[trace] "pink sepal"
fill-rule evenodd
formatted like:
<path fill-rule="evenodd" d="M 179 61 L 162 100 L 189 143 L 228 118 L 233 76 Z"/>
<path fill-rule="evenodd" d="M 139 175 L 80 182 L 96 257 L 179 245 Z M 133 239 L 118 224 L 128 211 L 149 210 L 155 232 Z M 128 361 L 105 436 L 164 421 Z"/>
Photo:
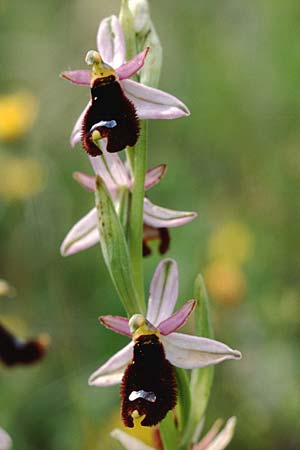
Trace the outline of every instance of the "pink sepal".
<path fill-rule="evenodd" d="M 90 84 L 90 70 L 75 70 L 71 71 L 65 71 L 60 74 L 60 77 L 72 83 L 73 84 L 81 86 L 89 86 Z"/>
<path fill-rule="evenodd" d="M 94 176 L 90 176 L 80 172 L 74 172 L 73 174 L 73 178 L 86 189 L 92 192 L 95 192 L 95 181 L 96 177 Z"/>
<path fill-rule="evenodd" d="M 145 189 L 148 190 L 159 182 L 166 172 L 167 166 L 166 164 L 161 164 L 157 166 L 155 166 L 155 167 L 148 170 L 147 170 L 145 178 Z"/>
<path fill-rule="evenodd" d="M 100 316 L 99 319 L 100 323 L 102 323 L 105 327 L 110 329 L 121 334 L 131 337 L 132 335 L 128 323 L 128 319 L 123 317 L 117 316 L 108 315 L 104 316 Z"/>

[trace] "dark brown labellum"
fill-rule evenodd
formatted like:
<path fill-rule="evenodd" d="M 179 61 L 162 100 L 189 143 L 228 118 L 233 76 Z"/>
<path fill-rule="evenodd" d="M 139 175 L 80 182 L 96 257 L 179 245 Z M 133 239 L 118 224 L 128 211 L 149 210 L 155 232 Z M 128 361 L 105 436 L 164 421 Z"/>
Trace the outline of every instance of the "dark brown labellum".
<path fill-rule="evenodd" d="M 113 75 L 107 77 L 95 79 L 91 91 L 91 104 L 84 117 L 82 129 L 82 144 L 87 153 L 92 156 L 96 156 L 102 153 L 92 138 L 92 133 L 98 131 L 102 138 L 107 138 L 107 146 L 106 148 L 108 152 L 117 152 L 122 150 L 127 146 L 135 146 L 139 135 L 139 122 L 134 105 L 125 95 L 120 84 Z"/>
<path fill-rule="evenodd" d="M 133 415 L 136 410 L 139 416 L 145 416 L 141 422 L 142 426 L 150 426 L 155 425 L 159 422 L 166 416 L 167 412 L 175 407 L 177 398 L 177 387 L 175 375 L 173 367 L 166 358 L 164 349 L 157 335 L 150 335 L 140 336 L 134 346 L 134 354 L 132 362 L 128 366 L 123 377 L 121 387 L 121 398 L 122 402 L 121 409 L 122 419 L 125 425 L 129 427 L 134 427 Z"/>
<path fill-rule="evenodd" d="M 0 324 L 0 361 L 8 366 L 12 366 L 20 364 L 31 364 L 39 360 L 44 356 L 46 349 L 47 345 L 43 341 L 39 339 L 35 339 L 26 341 L 22 341 L 17 338 L 6 329 Z"/>
<path fill-rule="evenodd" d="M 143 229 L 143 257 L 150 255 L 152 253 L 151 249 L 149 245 L 149 241 L 159 240 L 159 253 L 162 254 L 166 253 L 169 248 L 170 240 L 170 236 L 168 228 L 157 228 L 144 224 Z"/>

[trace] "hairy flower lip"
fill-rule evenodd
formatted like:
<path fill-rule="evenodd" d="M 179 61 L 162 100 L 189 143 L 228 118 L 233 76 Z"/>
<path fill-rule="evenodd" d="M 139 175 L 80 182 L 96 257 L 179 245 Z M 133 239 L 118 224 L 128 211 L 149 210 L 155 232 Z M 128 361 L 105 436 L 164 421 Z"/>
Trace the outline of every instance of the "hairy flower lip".
<path fill-rule="evenodd" d="M 166 353 L 166 357 L 172 365 L 187 369 L 203 367 L 216 364 L 228 359 L 240 359 L 241 355 L 239 351 L 232 349 L 221 342 L 206 338 L 171 331 L 170 321 L 173 329 L 173 325 L 179 325 L 179 317 L 182 312 L 184 318 L 193 311 L 193 300 L 189 302 L 176 313 L 172 314 L 176 303 L 178 292 L 178 271 L 176 262 L 171 259 L 164 259 L 158 266 L 153 277 L 150 288 L 150 296 L 148 310 L 146 318 L 151 323 L 158 328 L 162 325 L 171 334 L 165 335 L 161 334 L 162 342 Z M 120 383 L 122 379 L 122 375 L 125 368 L 132 358 L 133 345 L 131 341 L 129 344 L 114 355 L 110 359 L 91 375 L 89 382 L 90 385 L 99 386 L 106 386 Z M 115 326 L 121 324 L 118 332 L 123 331 L 126 336 L 128 332 L 126 319 L 119 322 L 119 318 L 112 318 L 113 323 L 109 323 L 110 319 L 101 316 L 101 322 L 106 326 L 111 325 Z M 182 308 L 185 307 L 189 310 L 183 314 Z"/>

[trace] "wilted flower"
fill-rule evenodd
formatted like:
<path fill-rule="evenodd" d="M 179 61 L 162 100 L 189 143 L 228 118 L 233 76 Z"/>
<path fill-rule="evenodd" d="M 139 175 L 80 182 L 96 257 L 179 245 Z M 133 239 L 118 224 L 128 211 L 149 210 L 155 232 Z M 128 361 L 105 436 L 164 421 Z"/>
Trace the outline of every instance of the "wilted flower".
<path fill-rule="evenodd" d="M 206 435 L 203 437 L 201 439 L 198 443 L 193 445 L 191 450 L 222 450 L 227 447 L 232 439 L 235 429 L 236 421 L 236 417 L 231 417 L 226 423 L 224 428 L 219 432 L 222 425 L 222 420 L 218 419 L 213 425 Z"/>
<path fill-rule="evenodd" d="M 238 359 L 242 356 L 237 350 L 233 350 L 224 344 L 215 340 L 174 332 L 184 324 L 194 308 L 196 302 L 192 299 L 172 315 L 178 295 L 178 273 L 176 261 L 168 259 L 161 262 L 156 270 L 151 284 L 148 310 L 145 318 L 139 314 L 134 316 L 129 320 L 121 317 L 107 316 L 100 317 L 100 321 L 107 327 L 117 332 L 134 338 L 129 344 L 113 356 L 95 372 L 90 376 L 89 384 L 97 386 L 107 386 L 122 383 L 121 389 L 122 399 L 122 415 L 124 423 L 128 426 L 133 426 L 133 418 L 139 416 L 145 416 L 141 425 L 153 425 L 163 418 L 166 413 L 176 405 L 176 385 L 175 376 L 171 365 L 187 369 L 198 368 L 219 363 L 227 359 Z M 135 365 L 142 368 L 140 372 L 136 371 Z M 163 406 L 159 396 L 163 396 L 164 401 Z M 165 398 L 164 388 L 169 396 Z"/>
<path fill-rule="evenodd" d="M 233 437 L 236 421 L 235 417 L 231 417 L 227 422 L 223 430 L 219 432 L 221 425 L 222 421 L 218 420 L 215 423 L 206 435 L 202 438 L 198 444 L 192 445 L 191 450 L 222 450 L 227 447 Z M 143 443 L 143 442 L 119 429 L 115 429 L 111 432 L 111 436 L 119 441 L 123 446 L 127 450 L 155 450 L 153 448 Z"/>
<path fill-rule="evenodd" d="M 169 241 L 168 228 L 177 227 L 189 222 L 195 218 L 197 214 L 193 212 L 175 211 L 152 204 L 146 196 L 144 199 L 144 239 L 143 246 L 145 255 L 149 254 L 149 250 L 148 241 L 154 239 L 160 239 L 160 252 L 164 253 L 168 248 Z M 98 175 L 103 179 L 110 193 L 117 211 L 120 205 L 120 199 L 125 189 L 131 191 L 134 181 L 132 175 L 120 158 L 116 155 L 110 154 L 104 151 L 104 155 L 100 157 L 91 158 L 91 162 L 95 172 Z M 61 252 L 64 257 L 78 252 L 88 248 L 99 242 L 98 221 L 96 208 L 93 208 L 90 212 L 74 225 L 65 238 L 61 246 Z M 145 188 L 146 190 L 157 184 L 165 173 L 166 165 L 162 164 L 147 171 L 145 179 Z M 95 178 L 81 173 L 75 173 L 75 179 L 86 188 L 92 191 L 95 191 Z"/>
<path fill-rule="evenodd" d="M 92 156 L 100 155 L 101 151 L 96 144 L 99 139 L 106 138 L 106 151 L 115 152 L 121 150 L 127 146 L 133 146 L 138 138 L 139 130 L 138 119 L 172 119 L 188 115 L 190 111 L 182 102 L 173 96 L 157 89 L 152 88 L 128 79 L 134 75 L 143 65 L 148 50 L 146 49 L 126 63 L 126 52 L 124 35 L 118 20 L 114 15 L 101 21 L 97 36 L 97 45 L 99 53 L 91 51 L 87 55 L 87 63 L 92 66 L 92 71 L 84 70 L 66 71 L 62 73 L 62 77 L 77 85 L 91 85 L 91 99 L 77 121 L 72 132 L 71 141 L 72 147 L 81 140 L 86 151 Z"/>

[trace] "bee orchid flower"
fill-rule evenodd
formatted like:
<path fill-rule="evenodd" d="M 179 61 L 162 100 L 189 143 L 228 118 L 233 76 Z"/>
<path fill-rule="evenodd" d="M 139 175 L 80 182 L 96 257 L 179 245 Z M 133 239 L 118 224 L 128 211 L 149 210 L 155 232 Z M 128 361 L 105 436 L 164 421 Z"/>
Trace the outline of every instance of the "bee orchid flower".
<path fill-rule="evenodd" d="M 170 237 L 169 238 L 168 228 L 178 227 L 193 220 L 197 215 L 197 213 L 172 210 L 155 205 L 146 197 L 144 199 L 144 235 L 143 242 L 144 256 L 148 255 L 151 251 L 148 244 L 149 240 L 160 239 L 160 253 L 165 253 L 168 249 Z M 94 171 L 98 175 L 103 179 L 118 211 L 120 194 L 124 189 L 131 190 L 134 182 L 134 180 L 129 170 L 117 154 L 110 154 L 103 149 L 103 155 L 95 158 L 90 158 Z M 68 233 L 61 246 L 61 255 L 66 256 L 79 252 L 92 246 L 99 242 L 97 211 L 94 207 L 90 212 L 76 223 Z M 147 171 L 145 179 L 145 189 L 147 190 L 158 183 L 163 176 L 166 170 L 166 164 L 161 164 Z M 73 175 L 77 181 L 88 190 L 95 191 L 95 177 L 87 175 L 78 172 Z"/>
<path fill-rule="evenodd" d="M 103 316 L 99 319 L 102 324 L 114 331 L 132 338 L 131 342 L 113 356 L 90 376 L 89 384 L 95 386 L 107 386 L 121 383 L 122 413 L 123 422 L 126 426 L 133 427 L 133 418 L 145 416 L 140 425 L 154 425 L 164 418 L 167 412 L 175 407 L 177 392 L 176 382 L 173 366 L 188 369 L 198 368 L 216 364 L 228 359 L 241 359 L 240 351 L 234 350 L 220 342 L 210 339 L 176 332 L 186 321 L 194 309 L 196 301 L 190 300 L 173 314 L 178 294 L 178 271 L 176 261 L 169 259 L 165 259 L 158 265 L 151 283 L 148 307 L 146 317 L 137 314 L 130 319 L 112 316 Z"/>
<path fill-rule="evenodd" d="M 110 152 L 117 152 L 128 146 L 134 146 L 139 136 L 139 120 L 148 119 L 173 119 L 189 115 L 189 110 L 182 102 L 175 97 L 163 91 L 150 87 L 129 79 L 133 76 L 142 68 L 149 49 L 146 49 L 126 63 L 126 50 L 124 34 L 117 17 L 111 16 L 101 21 L 97 35 L 97 43 L 98 51 L 89 51 L 85 60 L 92 70 L 80 70 L 66 71 L 61 74 L 63 78 L 74 84 L 84 86 L 91 86 L 91 99 L 86 107 L 76 122 L 71 135 L 71 145 L 73 146 L 81 140 L 84 148 L 91 156 L 101 155 L 101 151 L 97 143 L 100 139 L 106 138 L 106 149 Z"/>

